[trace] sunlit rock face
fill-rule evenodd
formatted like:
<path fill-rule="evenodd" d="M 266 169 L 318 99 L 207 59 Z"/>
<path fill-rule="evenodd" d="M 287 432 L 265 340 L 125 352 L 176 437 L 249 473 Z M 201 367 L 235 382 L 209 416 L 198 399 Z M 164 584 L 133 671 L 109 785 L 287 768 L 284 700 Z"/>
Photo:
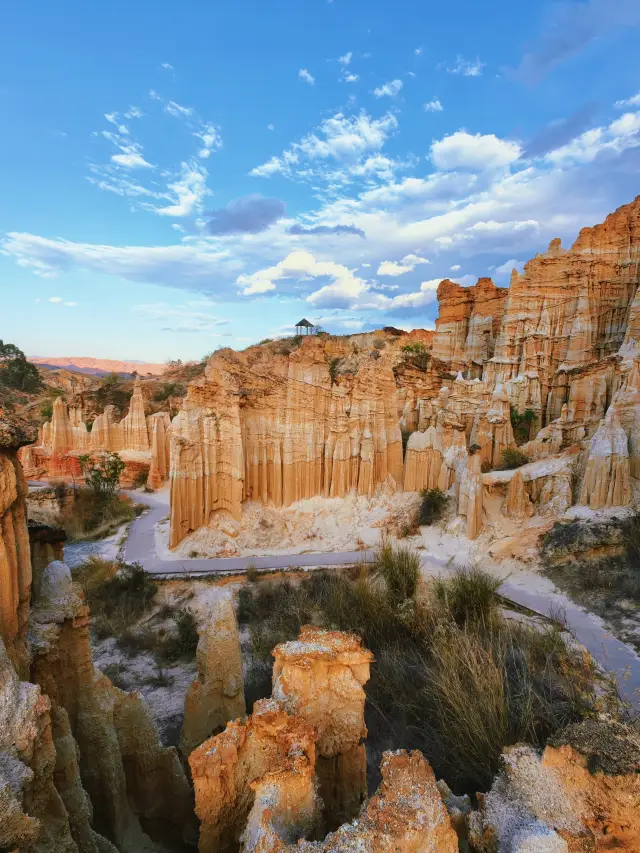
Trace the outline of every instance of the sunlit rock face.
<path fill-rule="evenodd" d="M 436 322 L 436 332 L 433 343 L 433 358 L 445 363 L 455 373 L 461 370 L 470 372 L 470 378 L 481 376 L 483 366 L 494 354 L 495 344 L 505 309 L 508 289 L 496 287 L 490 278 L 480 278 L 474 287 L 464 287 L 447 279 L 443 280 L 438 287 L 439 316 Z"/>
<path fill-rule="evenodd" d="M 217 352 L 208 363 L 204 379 L 191 383 L 184 407 L 172 424 L 171 449 L 171 545 L 175 545 L 190 531 L 207 523 L 212 513 L 223 511 L 240 520 L 243 500 L 258 500 L 278 507 L 316 496 L 343 497 L 351 491 L 368 496 L 381 484 L 400 485 L 404 476 L 397 390 L 393 370 L 399 348 L 391 336 L 386 349 L 358 351 L 353 339 L 309 337 L 287 355 L 279 354 L 278 348 L 254 347 L 240 354 L 227 349 Z M 346 371 L 332 383 L 332 374 L 340 361 Z M 381 356 L 374 360 L 371 351 Z"/>
<path fill-rule="evenodd" d="M 245 715 L 244 686 L 242 668 L 242 658 L 237 623 L 232 599 L 228 597 L 217 602 L 207 614 L 201 631 L 197 649 L 198 676 L 190 687 L 185 700 L 185 711 L 180 746 L 183 755 L 187 756 L 199 745 L 212 735 L 225 727 L 227 722 Z"/>
<path fill-rule="evenodd" d="M 512 401 L 522 409 L 528 407 L 541 414 L 543 425 L 559 418 L 563 403 L 571 402 L 577 410 L 587 389 L 571 398 L 571 390 L 583 370 L 616 354 L 625 340 L 628 346 L 638 335 L 633 329 L 627 334 L 629 319 L 637 326 L 636 311 L 631 309 L 638 282 L 638 263 L 640 256 L 640 200 L 636 200 L 612 213 L 602 224 L 583 229 L 571 249 L 563 250 L 558 239 L 552 241 L 547 252 L 538 255 L 526 264 L 523 275 L 513 275 L 493 358 L 485 366 L 484 377 L 491 385 L 500 380 L 507 383 Z M 605 371 L 602 380 L 610 399 L 614 375 Z M 598 419 L 604 414 L 595 412 Z"/>
<path fill-rule="evenodd" d="M 150 488 L 159 489 L 168 478 L 170 445 L 171 419 L 166 411 L 147 416 L 140 381 L 135 380 L 128 413 L 119 423 L 113 418 L 114 406 L 109 405 L 94 419 L 90 433 L 85 426 L 83 408 L 69 408 L 61 396 L 54 400 L 52 420 L 43 424 L 36 444 L 22 449 L 20 457 L 28 479 L 44 478 L 82 481 L 83 473 L 80 456 L 89 454 L 96 460 L 103 451 L 117 452 L 126 465 L 119 481 L 124 488 L 132 488 L 146 481 Z"/>
<path fill-rule="evenodd" d="M 366 771 L 366 754 L 363 742 L 367 732 L 364 720 L 365 692 L 363 688 L 369 679 L 372 654 L 362 647 L 360 639 L 356 636 L 306 626 L 302 629 L 298 640 L 278 645 L 274 650 L 273 697 L 283 702 L 288 711 L 301 717 L 315 727 L 317 734 L 317 756 L 316 771 L 326 816 L 334 827 L 356 816 L 367 794 Z"/>
<path fill-rule="evenodd" d="M 489 794 L 482 798 L 480 810 L 469 815 L 469 836 L 474 850 L 480 853 L 506 853 L 512 851 L 538 853 L 575 853 L 612 850 L 637 851 L 640 847 L 640 738 L 633 728 L 605 720 L 589 720 L 568 728 L 539 754 L 530 747 L 521 745 L 509 748 L 504 755 L 504 770 L 496 779 Z"/>

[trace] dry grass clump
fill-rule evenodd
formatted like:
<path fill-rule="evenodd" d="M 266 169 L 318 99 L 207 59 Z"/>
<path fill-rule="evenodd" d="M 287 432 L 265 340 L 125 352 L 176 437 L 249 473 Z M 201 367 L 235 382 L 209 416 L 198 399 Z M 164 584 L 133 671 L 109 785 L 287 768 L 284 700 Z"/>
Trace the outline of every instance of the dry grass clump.
<path fill-rule="evenodd" d="M 239 591 L 239 621 L 250 629 L 254 659 L 248 678 L 248 703 L 270 693 L 270 651 L 276 643 L 295 638 L 301 626 L 308 623 L 357 632 L 376 657 L 367 691 L 368 754 L 371 767 L 377 767 L 383 749 L 421 749 L 433 765 L 436 773 L 458 791 L 486 790 L 499 767 L 503 747 L 522 741 L 541 746 L 552 732 L 595 713 L 607 701 L 615 708 L 616 697 L 603 691 L 590 660 L 569 645 L 558 626 L 542 627 L 503 618 L 495 593 L 499 582 L 479 569 L 456 569 L 450 577 L 430 582 L 419 595 L 419 563 L 407 548 L 385 546 L 372 564 L 357 566 L 349 573 L 319 570 L 295 585 L 289 580 L 252 584 Z"/>
<path fill-rule="evenodd" d="M 155 654 L 158 665 L 179 659 L 194 657 L 198 641 L 197 623 L 194 613 L 188 608 L 176 608 L 166 604 L 156 607 L 154 601 L 158 588 L 151 575 L 138 563 L 128 564 L 92 557 L 72 571 L 73 579 L 82 586 L 92 617 L 91 627 L 97 639 L 114 638 L 119 648 L 131 657 L 144 652 Z"/>
<path fill-rule="evenodd" d="M 61 509 L 56 518 L 52 520 L 52 524 L 64 528 L 69 541 L 80 540 L 93 540 L 103 538 L 116 532 L 121 525 L 133 520 L 145 510 L 145 506 L 133 503 L 128 497 L 116 495 L 109 499 L 100 498 L 89 489 L 83 487 L 75 490 L 73 502 L 68 503 Z"/>

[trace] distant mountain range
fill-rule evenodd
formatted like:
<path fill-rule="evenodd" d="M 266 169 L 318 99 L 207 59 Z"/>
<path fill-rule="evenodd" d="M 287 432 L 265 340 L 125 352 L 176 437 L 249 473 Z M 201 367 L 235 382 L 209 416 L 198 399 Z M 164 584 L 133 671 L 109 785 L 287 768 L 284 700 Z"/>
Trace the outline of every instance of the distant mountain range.
<path fill-rule="evenodd" d="M 157 364 L 138 361 L 123 361 L 86 357 L 48 357 L 28 356 L 29 361 L 41 367 L 56 368 L 63 368 L 70 371 L 100 376 L 115 373 L 129 375 L 135 372 L 142 377 L 149 375 L 158 376 L 164 373 L 166 369 L 166 364 Z"/>

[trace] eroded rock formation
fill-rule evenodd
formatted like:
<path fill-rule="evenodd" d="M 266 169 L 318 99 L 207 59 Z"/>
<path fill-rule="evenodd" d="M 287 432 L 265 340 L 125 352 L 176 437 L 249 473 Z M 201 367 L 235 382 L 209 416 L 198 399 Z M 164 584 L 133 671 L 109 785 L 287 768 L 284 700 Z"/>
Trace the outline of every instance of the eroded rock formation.
<path fill-rule="evenodd" d="M 637 851 L 640 840 L 640 738 L 633 728 L 609 721 L 590 720 L 571 726 L 539 755 L 534 749 L 522 745 L 510 748 L 504 754 L 504 772 L 497 777 L 489 794 L 482 798 L 481 810 L 470 815 L 470 839 L 477 853 L 506 853 L 510 851 L 535 851 L 539 853 L 571 853 L 612 850 Z"/>
<path fill-rule="evenodd" d="M 317 756 L 316 771 L 326 817 L 335 826 L 356 816 L 367 794 L 365 746 L 362 742 L 367 733 L 364 718 L 365 694 L 363 687 L 369 679 L 372 654 L 362 647 L 360 639 L 353 635 L 304 626 L 297 641 L 280 644 L 274 648 L 273 697 L 282 702 L 287 710 L 303 719 L 315 728 L 317 735 Z"/>
<path fill-rule="evenodd" d="M 0 421 L 0 494 L 4 502 L 0 559 L 1 618 L 0 665 L 0 846 L 8 851 L 54 853 L 160 853 L 159 839 L 180 838 L 191 829 L 192 802 L 190 790 L 175 750 L 162 747 L 148 707 L 138 694 L 127 694 L 114 687 L 106 676 L 94 670 L 88 633 L 88 610 L 64 563 L 56 561 L 43 565 L 46 551 L 35 553 L 33 582 L 25 506 L 26 488 L 15 450 L 26 437 L 20 429 Z M 49 544 L 55 556 L 60 556 L 60 538 L 55 536 Z"/>
<path fill-rule="evenodd" d="M 244 684 L 242 670 L 242 657 L 235 611 L 231 597 L 225 597 L 216 603 L 207 615 L 198 643 L 197 654 L 198 677 L 190 687 L 185 700 L 185 711 L 180 746 L 182 753 L 186 756 L 213 734 L 223 729 L 228 721 L 245 715 Z"/>
<path fill-rule="evenodd" d="M 169 476 L 169 438 L 171 430 L 171 419 L 166 411 L 147 416 L 140 381 L 135 379 L 128 413 L 119 423 L 113 419 L 114 406 L 109 405 L 94 419 L 90 433 L 87 429 L 82 408 L 69 408 L 61 396 L 54 400 L 52 420 L 43 424 L 37 443 L 21 450 L 21 460 L 29 479 L 49 478 L 54 479 L 81 481 L 83 474 L 79 456 L 88 454 L 96 457 L 103 451 L 118 452 L 126 467 L 121 477 L 122 487 L 131 488 L 145 481 L 150 488 L 159 489 Z"/>

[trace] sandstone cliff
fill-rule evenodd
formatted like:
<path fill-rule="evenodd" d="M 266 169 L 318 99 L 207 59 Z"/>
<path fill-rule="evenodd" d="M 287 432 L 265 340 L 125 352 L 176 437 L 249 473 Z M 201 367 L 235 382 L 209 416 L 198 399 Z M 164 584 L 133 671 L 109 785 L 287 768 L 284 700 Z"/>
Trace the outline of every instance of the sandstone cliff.
<path fill-rule="evenodd" d="M 25 484 L 15 450 L 31 436 L 3 421 L 0 425 L 0 494 L 3 502 L 0 557 L 0 847 L 21 853 L 32 850 L 44 853 L 159 853 L 158 840 L 180 839 L 191 828 L 191 793 L 175 750 L 162 747 L 148 708 L 138 694 L 124 694 L 93 668 L 88 629 L 88 611 L 63 562 L 46 560 L 47 556 L 62 556 L 59 532 L 41 527 L 31 533 L 40 546 L 33 559 L 33 577 L 25 508 Z"/>

